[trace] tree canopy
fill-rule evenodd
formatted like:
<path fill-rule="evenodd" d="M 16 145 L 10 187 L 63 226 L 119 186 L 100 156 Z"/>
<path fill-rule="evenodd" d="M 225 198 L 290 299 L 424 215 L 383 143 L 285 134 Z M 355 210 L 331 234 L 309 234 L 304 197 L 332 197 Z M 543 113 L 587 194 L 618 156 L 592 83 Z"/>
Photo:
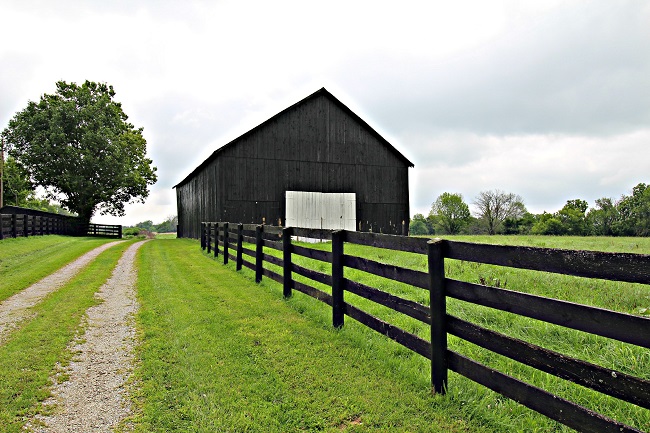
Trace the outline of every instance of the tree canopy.
<path fill-rule="evenodd" d="M 31 182 L 28 174 L 21 166 L 16 163 L 15 159 L 10 156 L 4 162 L 0 162 L 3 165 L 2 169 L 3 205 L 24 206 L 28 199 L 34 196 L 34 186 Z"/>
<path fill-rule="evenodd" d="M 476 215 L 486 227 L 488 234 L 496 234 L 500 229 L 505 220 L 509 218 L 521 218 L 526 212 L 522 197 L 513 193 L 509 193 L 499 190 L 481 191 L 476 198 L 474 204 L 477 210 Z"/>
<path fill-rule="evenodd" d="M 88 222 L 98 209 L 101 214 L 124 216 L 124 204 L 136 201 L 143 202 L 149 193 L 148 186 L 157 182 L 156 169 L 146 155 L 146 142 L 141 129 L 129 123 L 120 103 L 114 101 L 115 92 L 110 85 L 87 81 L 81 85 L 61 81 L 56 83 L 57 91 L 54 95 L 44 94 L 38 103 L 30 101 L 26 108 L 16 114 L 2 133 L 8 147 L 9 153 L 28 174 L 32 182 L 43 187 L 48 198 L 58 201 L 65 208 L 76 213 Z"/>
<path fill-rule="evenodd" d="M 431 207 L 430 215 L 435 217 L 438 226 L 447 234 L 458 234 L 461 230 L 468 222 L 471 216 L 468 205 L 464 202 L 461 194 L 445 192 L 438 197 Z"/>
<path fill-rule="evenodd" d="M 411 221 L 411 234 L 429 235 L 437 233 L 437 229 L 449 234 L 498 234 L 526 234 L 586 236 L 590 235 L 619 236 L 650 236 L 650 184 L 638 183 L 632 190 L 631 195 L 623 195 L 617 200 L 605 197 L 595 200 L 595 206 L 590 209 L 587 201 L 580 199 L 571 199 L 558 211 L 554 213 L 533 214 L 526 211 L 521 196 L 497 190 L 481 192 L 475 202 L 475 217 L 469 216 L 459 228 L 446 226 L 446 219 L 450 217 L 444 213 L 453 208 L 452 203 L 459 207 L 463 203 L 461 194 L 442 193 L 433 204 L 429 216 L 425 218 L 422 214 L 415 214 Z"/>

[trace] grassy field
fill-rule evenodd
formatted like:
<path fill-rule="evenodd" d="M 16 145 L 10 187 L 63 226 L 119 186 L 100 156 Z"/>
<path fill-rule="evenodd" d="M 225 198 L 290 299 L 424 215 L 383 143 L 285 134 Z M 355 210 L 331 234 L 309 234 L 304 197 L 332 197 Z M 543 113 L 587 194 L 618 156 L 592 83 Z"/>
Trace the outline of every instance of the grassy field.
<path fill-rule="evenodd" d="M 223 266 L 201 253 L 197 242 L 188 240 L 159 240 L 143 245 L 140 254 L 140 301 L 142 306 L 138 321 L 141 332 L 140 364 L 136 382 L 141 386 L 137 396 L 138 413 L 132 420 L 138 432 L 194 431 L 271 432 L 316 431 L 475 432 L 492 430 L 466 416 L 460 402 L 431 396 L 427 380 L 420 368 L 392 360 L 396 348 L 386 343 L 374 350 L 368 350 L 365 333 L 353 324 L 338 332 L 330 327 L 326 309 L 297 296 L 286 302 L 274 284 L 255 285 L 247 273 L 236 273 L 231 266 Z"/>
<path fill-rule="evenodd" d="M 105 243 L 113 241 L 116 239 L 76 237 L 50 235 L 21 238 L 10 238 L 0 241 L 0 298 L 0 302 L 12 295 L 36 282 L 85 253 Z"/>
<path fill-rule="evenodd" d="M 581 359 L 650 380 L 650 354 L 648 350 L 487 308 L 448 299 L 448 313 L 487 328 Z M 518 270 L 474 263 L 448 260 L 445 267 L 447 276 L 455 279 L 478 283 L 482 281 L 495 286 L 640 315 L 647 315 L 650 310 L 650 287 L 646 285 L 612 282 L 556 275 L 542 272 Z M 482 363 L 645 431 L 650 429 L 650 411 L 599 394 L 512 361 L 450 335 L 449 342 L 450 348 Z M 460 402 L 466 409 L 467 416 L 481 419 L 481 423 L 499 430 L 532 431 L 571 431 L 452 372 L 450 376 L 448 399 Z M 454 237 L 453 240 L 575 249 L 645 253 L 650 253 L 650 239 L 617 238 L 503 237 Z M 428 339 L 429 327 L 415 320 L 346 292 L 346 301 L 388 322 Z M 346 244 L 345 253 L 414 269 L 426 270 L 426 257 L 419 255 Z M 428 292 L 359 271 L 346 269 L 346 277 L 420 303 L 428 305 Z M 404 362 L 402 368 L 422 369 L 424 377 L 430 369 L 426 361 L 393 343 L 393 356 Z M 312 260 L 301 258 L 295 261 L 303 266 L 330 273 L 329 265 Z M 361 338 L 359 344 L 374 351 L 376 340 L 386 340 L 369 330 L 365 330 L 367 346 Z M 302 281 L 328 292 L 329 288 L 300 277 Z M 305 300 L 299 311 L 309 311 L 311 300 Z M 322 243 L 310 246 L 329 250 L 330 244 Z M 278 255 L 278 251 L 268 249 L 266 253 Z M 305 295 L 297 294 L 293 299 L 305 299 Z M 355 322 L 347 318 L 346 326 Z M 323 305 L 323 309 L 329 312 L 329 308 Z"/>
<path fill-rule="evenodd" d="M 94 294 L 107 279 L 122 253 L 131 243 L 125 242 L 113 247 L 102 253 L 72 280 L 60 289 L 50 294 L 40 303 L 32 308 L 32 317 L 10 334 L 6 342 L 0 346 L 0 431 L 10 433 L 24 431 L 22 427 L 26 419 L 42 409 L 40 402 L 49 396 L 50 378 L 56 368 L 57 362 L 64 366 L 72 356 L 67 347 L 80 329 L 82 316 L 88 308 L 98 302 Z M 79 246 L 99 245 L 82 238 L 63 238 L 58 241 L 70 241 L 69 247 L 74 251 L 84 250 Z M 25 256 L 30 258 L 29 249 L 37 244 L 41 246 L 38 240 L 54 237 L 49 236 L 44 238 L 24 239 L 18 250 L 25 252 Z M 29 281 L 44 271 L 42 267 L 22 267 L 21 271 Z M 4 252 L 10 250 L 3 239 L 0 245 Z M 55 239 L 48 239 L 47 245 Z"/>
<path fill-rule="evenodd" d="M 296 291 L 290 299 L 282 299 L 282 286 L 267 278 L 255 285 L 252 270 L 235 271 L 233 263 L 225 266 L 200 250 L 198 241 L 183 239 L 156 239 L 145 244 L 138 253 L 140 313 L 136 319 L 141 343 L 133 383 L 135 413 L 128 421 L 136 432 L 194 431 L 295 432 L 307 431 L 386 432 L 564 432 L 568 429 L 451 372 L 447 396 L 431 396 L 429 361 L 348 318 L 340 331 L 331 327 L 331 308 Z M 66 345 L 80 329 L 82 312 L 96 301 L 93 296 L 130 242 L 125 242 L 104 252 L 72 281 L 34 308 L 34 317 L 23 324 L 0 348 L 0 432 L 19 432 L 26 417 L 40 410 L 40 402 L 48 395 L 47 384 L 57 361 L 65 364 L 71 357 Z M 650 379 L 650 351 L 450 299 L 447 304 L 450 313 L 488 328 L 613 369 Z M 445 264 L 448 277 L 475 282 L 483 281 L 503 287 L 644 316 L 650 308 L 650 286 L 560 276 L 450 260 Z M 650 412 L 551 377 L 450 336 L 450 348 L 490 366 L 645 431 L 650 431 Z M 62 249 L 54 236 L 0 241 L 0 257 L 4 283 L 5 271 L 24 287 L 92 247 L 89 240 L 60 237 L 59 242 L 72 242 Z M 650 253 L 650 238 L 572 238 L 524 236 L 520 237 L 454 237 L 465 241 L 624 252 Z M 428 326 L 347 292 L 345 300 L 380 318 L 428 339 Z M 346 253 L 415 269 L 426 269 L 424 256 L 346 244 Z M 346 277 L 428 305 L 428 292 L 358 271 L 348 269 Z M 298 264 L 328 273 L 330 265 L 302 258 Z M 329 250 L 329 243 L 308 246 Z M 301 279 L 324 290 L 329 288 Z"/>

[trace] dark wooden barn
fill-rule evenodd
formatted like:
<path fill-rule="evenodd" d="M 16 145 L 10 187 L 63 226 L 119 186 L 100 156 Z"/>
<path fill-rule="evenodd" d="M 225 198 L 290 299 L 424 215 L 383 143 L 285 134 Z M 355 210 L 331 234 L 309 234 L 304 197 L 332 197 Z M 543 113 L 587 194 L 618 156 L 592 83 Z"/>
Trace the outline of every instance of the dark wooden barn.
<path fill-rule="evenodd" d="M 405 235 L 409 225 L 409 203 L 408 168 L 414 165 L 364 121 L 324 88 L 279 113 L 231 142 L 218 149 L 176 186 L 179 230 L 179 236 L 199 238 L 201 221 L 216 221 L 278 225 L 286 225 L 287 191 L 333 193 L 354 193 L 356 212 L 355 230 Z"/>

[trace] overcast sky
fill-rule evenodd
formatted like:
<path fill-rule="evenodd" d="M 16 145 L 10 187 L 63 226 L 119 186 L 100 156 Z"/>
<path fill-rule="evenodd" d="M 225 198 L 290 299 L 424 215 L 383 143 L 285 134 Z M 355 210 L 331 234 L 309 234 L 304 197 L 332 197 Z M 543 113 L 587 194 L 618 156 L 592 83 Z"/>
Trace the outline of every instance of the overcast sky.
<path fill-rule="evenodd" d="M 128 205 L 126 217 L 95 216 L 94 221 L 130 225 L 149 219 L 157 224 L 177 212 L 173 187 L 216 149 L 323 86 L 366 121 L 416 165 L 410 172 L 411 214 L 428 212 L 433 201 L 443 192 L 461 193 L 470 205 L 480 190 L 499 189 L 521 195 L 531 213 L 556 212 L 570 199 L 585 199 L 592 207 L 596 198 L 627 195 L 638 182 L 650 183 L 650 4 L 647 0 L 557 1 L 284 1 L 106 0 L 66 1 L 0 0 L 0 130 L 30 100 L 37 101 L 43 93 L 54 93 L 56 80 L 81 83 L 86 80 L 111 83 L 135 127 L 143 127 L 149 153 L 160 176 L 145 204 Z"/>

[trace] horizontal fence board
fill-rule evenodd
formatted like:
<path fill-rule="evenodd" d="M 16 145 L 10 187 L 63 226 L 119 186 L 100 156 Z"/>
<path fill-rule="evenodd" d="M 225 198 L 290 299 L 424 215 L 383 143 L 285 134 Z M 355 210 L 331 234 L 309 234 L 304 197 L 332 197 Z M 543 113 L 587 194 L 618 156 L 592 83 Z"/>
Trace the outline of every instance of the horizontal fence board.
<path fill-rule="evenodd" d="M 255 264 L 246 260 L 242 260 L 242 265 L 254 271 L 256 270 L 256 268 Z"/>
<path fill-rule="evenodd" d="M 268 277 L 277 282 L 282 283 L 283 281 L 283 276 L 271 270 L 264 268 L 263 268 L 262 272 L 264 276 Z"/>
<path fill-rule="evenodd" d="M 431 325 L 430 308 L 421 304 L 395 296 L 383 291 L 362 284 L 348 279 L 343 278 L 343 286 L 344 290 L 370 300 L 377 303 L 421 321 L 422 322 Z"/>
<path fill-rule="evenodd" d="M 518 268 L 549 272 L 577 276 L 646 284 L 650 284 L 650 255 L 646 255 L 626 253 L 612 253 L 529 247 L 492 245 L 452 241 L 445 241 L 445 257 L 455 259 Z"/>
<path fill-rule="evenodd" d="M 560 422 L 578 431 L 587 433 L 618 432 L 640 433 L 641 431 L 605 417 L 588 409 L 554 395 L 543 390 L 492 369 L 452 351 L 448 351 L 448 365 L 450 369 L 519 403 L 542 414 L 547 417 Z"/>
<path fill-rule="evenodd" d="M 263 228 L 263 232 L 267 234 L 280 235 L 282 234 L 283 227 L 276 226 L 264 225 Z"/>
<path fill-rule="evenodd" d="M 333 302 L 331 295 L 327 293 L 317 289 L 310 286 L 296 281 L 292 281 L 292 288 L 302 293 L 312 297 L 327 304 L 331 306 Z"/>
<path fill-rule="evenodd" d="M 257 238 L 251 237 L 244 235 L 242 238 L 244 243 L 254 244 L 256 243 L 256 239 Z"/>
<path fill-rule="evenodd" d="M 426 238 L 419 238 L 363 232 L 354 232 L 348 231 L 346 234 L 346 242 L 387 249 L 423 254 L 427 254 L 427 242 L 430 240 Z"/>
<path fill-rule="evenodd" d="M 229 252 L 228 256 L 231 260 L 235 261 L 237 260 L 237 256 Z M 232 251 L 231 249 L 228 251 Z"/>
<path fill-rule="evenodd" d="M 249 256 L 254 257 L 255 257 L 256 251 L 254 250 L 249 249 L 244 247 L 242 247 L 242 253 Z"/>
<path fill-rule="evenodd" d="M 428 274 L 426 273 L 383 263 L 355 256 L 343 255 L 343 264 L 345 266 L 397 281 L 428 290 Z"/>
<path fill-rule="evenodd" d="M 345 313 L 350 317 L 397 342 L 407 348 L 429 359 L 431 356 L 431 343 L 413 334 L 407 332 L 395 326 L 373 316 L 356 307 L 346 303 L 345 306 Z"/>
<path fill-rule="evenodd" d="M 243 229 L 244 231 L 255 232 L 257 227 L 258 227 L 258 224 L 243 224 Z"/>
<path fill-rule="evenodd" d="M 448 315 L 446 324 L 449 333 L 479 346 L 500 354 L 537 369 L 631 403 L 650 409 L 650 381 L 641 379 L 566 356 L 531 344 L 478 326 L 463 320 Z"/>
<path fill-rule="evenodd" d="M 262 239 L 263 246 L 277 250 L 282 251 L 283 249 L 283 245 L 281 241 L 273 241 L 266 239 Z"/>
<path fill-rule="evenodd" d="M 330 240 L 332 239 L 331 230 L 301 228 L 300 228 L 293 227 L 293 236 L 300 237 L 315 239 Z"/>
<path fill-rule="evenodd" d="M 640 317 L 589 306 L 523 293 L 454 280 L 446 279 L 445 289 L 448 296 L 465 301 L 529 317 L 562 326 L 606 337 L 648 348 L 650 348 L 650 318 Z"/>
<path fill-rule="evenodd" d="M 326 274 L 297 265 L 292 263 L 291 271 L 295 273 L 313 280 L 330 286 L 332 285 L 332 279 L 331 275 Z"/>
<path fill-rule="evenodd" d="M 283 264 L 283 260 L 280 258 L 267 254 L 263 254 L 263 260 L 270 263 L 278 266 L 282 266 Z"/>
<path fill-rule="evenodd" d="M 305 257 L 325 262 L 331 263 L 332 259 L 332 253 L 328 251 L 323 251 L 310 248 L 303 247 L 298 245 L 292 245 L 292 253 Z"/>

